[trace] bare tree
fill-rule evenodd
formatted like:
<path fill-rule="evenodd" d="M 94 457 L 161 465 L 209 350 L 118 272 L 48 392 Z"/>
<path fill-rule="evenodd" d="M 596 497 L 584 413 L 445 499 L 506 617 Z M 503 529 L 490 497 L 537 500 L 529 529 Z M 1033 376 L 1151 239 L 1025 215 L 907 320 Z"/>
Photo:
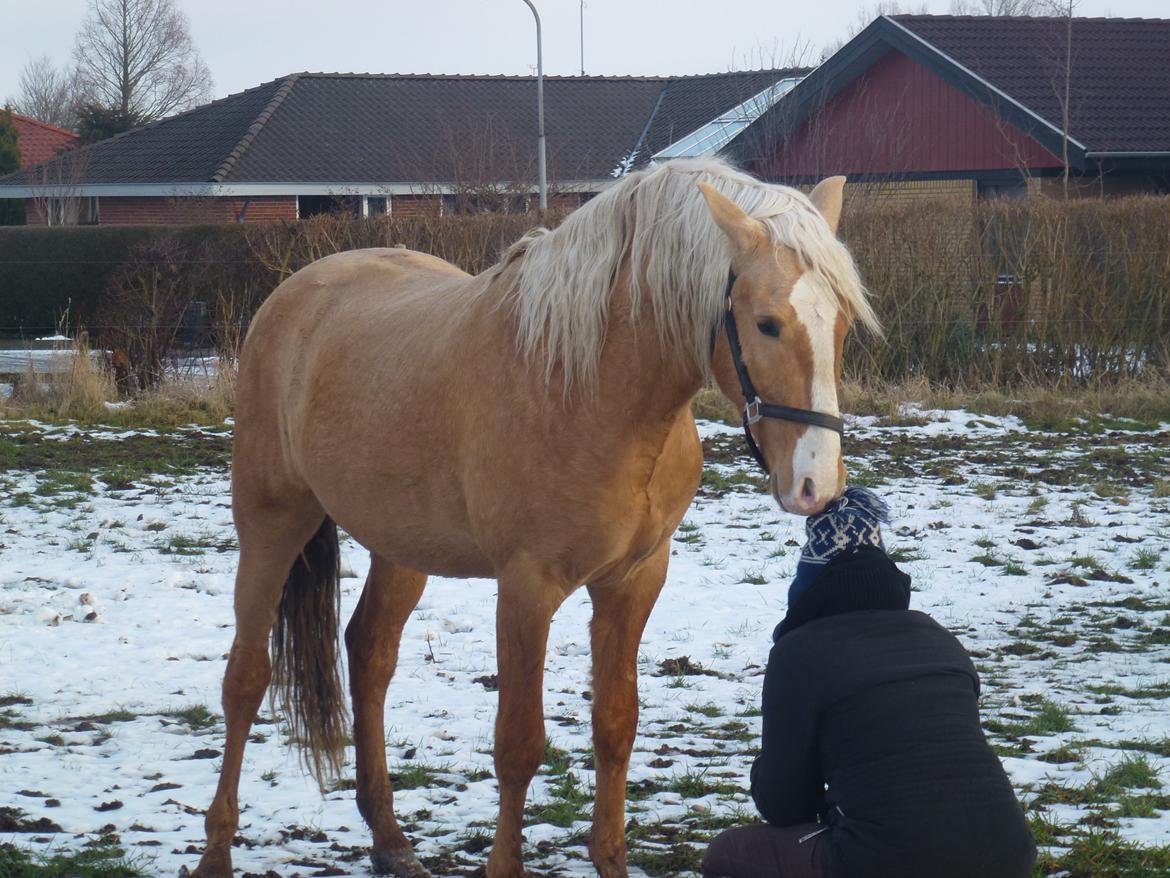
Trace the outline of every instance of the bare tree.
<path fill-rule="evenodd" d="M 1064 20 L 1063 57 L 1060 61 L 1059 76 L 1054 79 L 1053 86 L 1062 112 L 1062 185 L 1064 198 L 1069 198 L 1070 180 L 1070 166 L 1069 145 L 1070 141 L 1071 83 L 1073 68 L 1073 21 L 1080 0 L 1044 0 L 1045 11 L 1049 14 Z"/>
<path fill-rule="evenodd" d="M 952 0 L 951 8 L 952 14 L 965 15 L 1007 16 L 1031 16 L 1042 15 L 1047 11 L 1045 0 Z"/>
<path fill-rule="evenodd" d="M 64 128 L 73 128 L 76 122 L 77 98 L 77 84 L 74 75 L 67 69 L 57 67 L 46 54 L 29 60 L 21 70 L 19 78 L 19 95 L 9 101 L 19 113 L 49 124 Z"/>
<path fill-rule="evenodd" d="M 46 225 L 67 225 L 88 224 L 94 221 L 95 199 L 82 196 L 82 187 L 85 180 L 88 163 L 88 155 L 84 149 L 69 149 L 61 154 L 54 160 L 27 168 L 26 175 L 28 185 L 32 191 L 31 206 L 38 221 Z"/>
<path fill-rule="evenodd" d="M 910 0 L 876 0 L 873 4 L 859 8 L 854 22 L 849 25 L 845 37 L 827 46 L 822 53 L 822 61 L 835 53 L 879 17 L 889 15 L 918 14 L 928 14 L 929 11 L 925 0 L 915 3 Z"/>
<path fill-rule="evenodd" d="M 174 4 L 174 0 L 90 0 L 89 13 L 77 36 L 74 50 L 79 81 L 85 93 L 86 100 L 149 121 L 189 108 L 207 100 L 211 93 L 212 79 L 190 36 L 187 18 Z"/>

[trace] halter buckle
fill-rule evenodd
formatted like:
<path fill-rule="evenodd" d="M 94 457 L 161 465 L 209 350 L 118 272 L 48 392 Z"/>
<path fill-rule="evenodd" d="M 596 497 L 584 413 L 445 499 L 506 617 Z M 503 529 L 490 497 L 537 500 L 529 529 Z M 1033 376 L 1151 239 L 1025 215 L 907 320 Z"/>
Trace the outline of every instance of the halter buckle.
<path fill-rule="evenodd" d="M 761 400 L 757 397 L 745 404 L 744 413 L 745 420 L 748 425 L 753 424 L 759 421 L 762 416 L 760 412 Z"/>

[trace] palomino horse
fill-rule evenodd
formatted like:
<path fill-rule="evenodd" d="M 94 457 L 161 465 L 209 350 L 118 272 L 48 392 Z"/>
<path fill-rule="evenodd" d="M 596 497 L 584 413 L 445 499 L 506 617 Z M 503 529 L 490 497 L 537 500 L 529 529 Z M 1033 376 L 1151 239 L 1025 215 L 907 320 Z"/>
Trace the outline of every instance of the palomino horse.
<path fill-rule="evenodd" d="M 626 876 L 625 781 L 637 723 L 636 654 L 645 623 L 665 580 L 672 535 L 697 490 L 703 458 L 689 403 L 710 373 L 734 402 L 743 403 L 729 353 L 722 308 L 730 269 L 743 359 L 761 396 L 768 402 L 835 415 L 842 342 L 853 319 L 876 325 L 848 253 L 835 237 L 844 179 L 825 180 L 810 194 L 758 182 L 716 161 L 680 161 L 629 175 L 572 214 L 556 231 L 535 231 L 510 248 L 498 265 L 473 278 L 437 258 L 400 249 L 357 250 L 326 257 L 285 280 L 257 313 L 241 356 L 233 465 L 233 506 L 241 552 L 236 587 L 236 631 L 223 686 L 226 741 L 218 790 L 206 816 L 207 841 L 197 878 L 229 878 L 243 748 L 270 678 L 269 635 L 286 717 L 322 783 L 341 767 L 346 740 L 338 658 L 337 524 L 371 552 L 372 563 L 361 599 L 345 633 L 352 696 L 358 809 L 372 830 L 375 871 L 414 878 L 428 875 L 396 821 L 384 747 L 384 703 L 404 624 L 420 598 L 428 575 L 497 578 L 498 709 L 494 760 L 501 808 L 486 873 L 493 878 L 520 876 L 523 803 L 543 753 L 542 674 L 551 615 L 583 583 L 592 598 L 592 708 L 597 786 L 589 853 L 602 877 Z M 818 510 L 844 488 L 839 435 L 829 428 L 769 419 L 752 429 L 772 468 L 771 493 L 784 508 L 804 515 Z"/>

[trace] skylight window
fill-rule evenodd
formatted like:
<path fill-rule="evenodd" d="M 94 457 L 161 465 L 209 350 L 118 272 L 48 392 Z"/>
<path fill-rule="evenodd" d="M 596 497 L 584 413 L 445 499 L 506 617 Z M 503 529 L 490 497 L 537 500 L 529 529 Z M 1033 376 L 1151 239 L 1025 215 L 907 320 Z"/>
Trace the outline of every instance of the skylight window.
<path fill-rule="evenodd" d="M 662 161 L 675 158 L 710 156 L 715 154 L 774 105 L 800 81 L 803 77 L 788 77 L 783 79 L 679 140 L 672 143 L 653 155 L 653 161 Z"/>

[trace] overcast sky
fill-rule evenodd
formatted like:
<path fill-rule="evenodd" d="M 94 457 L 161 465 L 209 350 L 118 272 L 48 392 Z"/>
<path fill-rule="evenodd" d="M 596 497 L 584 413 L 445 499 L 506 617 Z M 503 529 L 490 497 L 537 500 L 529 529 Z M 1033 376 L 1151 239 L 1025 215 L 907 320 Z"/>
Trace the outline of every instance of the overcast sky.
<path fill-rule="evenodd" d="M 176 0 L 190 19 L 192 34 L 215 79 L 215 96 L 225 96 L 294 71 L 527 74 L 535 65 L 533 16 L 521 0 L 338 0 L 310 3 L 281 0 Z M 871 3 L 854 0 L 587 0 L 584 11 L 584 69 L 591 74 L 692 74 L 784 63 L 795 53 L 814 63 L 824 47 L 844 37 Z M 66 62 L 89 0 L 45 0 L 7 4 L 0 34 L 0 100 L 16 94 L 19 71 L 29 57 L 47 52 L 58 64 Z M 580 72 L 579 0 L 535 0 L 543 18 L 545 71 L 551 75 Z M 1170 0 L 1081 0 L 1078 15 L 1170 17 Z M 952 0 L 912 0 L 908 5 L 942 13 L 950 11 Z"/>

